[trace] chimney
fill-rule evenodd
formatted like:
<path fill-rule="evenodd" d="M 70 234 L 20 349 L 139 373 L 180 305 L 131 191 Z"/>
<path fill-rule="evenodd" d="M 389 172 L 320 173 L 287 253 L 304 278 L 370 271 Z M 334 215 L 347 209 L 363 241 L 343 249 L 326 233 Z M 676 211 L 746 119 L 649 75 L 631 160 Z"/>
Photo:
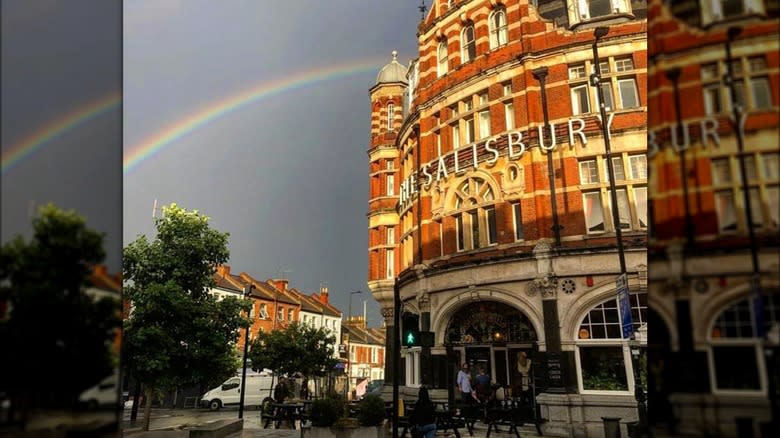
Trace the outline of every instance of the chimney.
<path fill-rule="evenodd" d="M 225 277 L 231 276 L 230 275 L 230 266 L 226 265 L 219 265 L 217 268 L 217 272 L 220 276 Z"/>
<path fill-rule="evenodd" d="M 326 286 L 322 286 L 320 290 L 320 301 L 324 304 L 328 304 L 329 300 L 328 299 L 328 289 Z"/>
<path fill-rule="evenodd" d="M 288 283 L 288 279 L 276 279 L 278 280 L 273 280 L 274 286 L 278 289 L 283 292 L 287 290 Z"/>

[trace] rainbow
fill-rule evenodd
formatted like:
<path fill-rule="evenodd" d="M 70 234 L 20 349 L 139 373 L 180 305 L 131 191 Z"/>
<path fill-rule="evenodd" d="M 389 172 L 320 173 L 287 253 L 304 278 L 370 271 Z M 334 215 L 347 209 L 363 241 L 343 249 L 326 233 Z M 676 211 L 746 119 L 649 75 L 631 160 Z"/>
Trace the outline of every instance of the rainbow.
<path fill-rule="evenodd" d="M 2 163 L 0 172 L 5 173 L 15 165 L 50 141 L 66 132 L 79 126 L 105 113 L 121 106 L 122 96 L 121 91 L 116 91 L 107 95 L 81 106 L 50 122 L 41 128 L 36 130 L 21 141 L 3 149 L 0 159 Z"/>
<path fill-rule="evenodd" d="M 265 82 L 212 103 L 168 125 L 138 144 L 126 149 L 123 160 L 123 174 L 128 174 L 143 162 L 159 152 L 170 144 L 218 118 L 265 98 L 296 89 L 359 74 L 371 72 L 378 72 L 382 65 L 387 64 L 387 58 L 371 58 L 352 62 L 335 66 L 315 69 L 297 73 L 269 82 Z"/>

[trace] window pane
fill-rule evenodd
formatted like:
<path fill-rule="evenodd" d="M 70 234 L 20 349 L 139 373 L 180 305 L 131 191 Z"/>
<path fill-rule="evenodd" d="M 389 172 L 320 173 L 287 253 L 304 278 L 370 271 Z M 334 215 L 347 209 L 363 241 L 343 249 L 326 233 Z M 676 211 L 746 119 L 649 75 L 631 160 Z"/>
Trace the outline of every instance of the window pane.
<path fill-rule="evenodd" d="M 720 231 L 735 231 L 737 227 L 736 222 L 736 218 L 734 200 L 732 192 L 730 190 L 726 191 L 715 192 L 716 206 L 718 218 L 718 222 Z"/>
<path fill-rule="evenodd" d="M 754 108 L 772 108 L 771 94 L 771 90 L 769 85 L 768 78 L 764 77 L 750 79 Z"/>
<path fill-rule="evenodd" d="M 780 227 L 780 187 L 776 186 L 766 188 L 767 196 L 767 205 L 769 213 L 771 220 L 771 225 L 776 228 Z"/>
<path fill-rule="evenodd" d="M 490 111 L 484 111 L 479 113 L 480 131 L 480 138 L 485 138 L 491 136 L 490 127 Z"/>
<path fill-rule="evenodd" d="M 612 111 L 614 108 L 614 103 L 613 99 L 611 82 L 608 81 L 600 84 L 604 98 L 605 108 L 606 111 Z"/>
<path fill-rule="evenodd" d="M 619 59 L 615 61 L 616 66 L 616 70 L 619 72 L 628 71 L 633 69 L 633 62 L 632 58 L 622 58 L 624 59 Z"/>
<path fill-rule="evenodd" d="M 394 175 L 387 175 L 386 182 L 386 192 L 387 196 L 393 196 L 394 194 Z"/>
<path fill-rule="evenodd" d="M 630 108 L 638 107 L 639 105 L 637 92 L 636 87 L 636 83 L 634 79 L 630 78 L 631 79 L 624 79 L 618 80 L 618 87 L 620 94 L 622 106 L 623 109 Z"/>
<path fill-rule="evenodd" d="M 453 125 L 452 127 L 451 125 L 451 133 L 452 139 L 453 149 L 458 149 L 460 146 L 460 137 L 458 127 L 457 125 Z"/>
<path fill-rule="evenodd" d="M 755 346 L 715 346 L 712 351 L 715 370 L 716 383 L 717 389 L 750 390 L 756 390 L 760 389 Z M 739 360 L 734 360 L 734 358 L 739 358 Z"/>
<path fill-rule="evenodd" d="M 712 164 L 713 184 L 727 184 L 731 182 L 731 175 L 730 170 L 729 159 L 724 159 L 712 160 Z"/>
<path fill-rule="evenodd" d="M 624 391 L 628 390 L 625 365 L 623 352 L 621 347 L 579 347 L 583 385 L 583 389 L 588 390 L 607 390 Z"/>
<path fill-rule="evenodd" d="M 598 173 L 595 159 L 586 161 L 580 162 L 580 178 L 581 184 L 588 184 L 595 183 L 599 182 Z"/>
<path fill-rule="evenodd" d="M 571 91 L 572 107 L 574 115 L 582 114 L 590 112 L 590 109 L 588 96 L 587 85 L 582 85 L 580 86 L 572 87 Z"/>
<path fill-rule="evenodd" d="M 734 86 L 737 104 L 744 108 L 745 108 L 744 85 L 744 83 L 740 80 L 735 80 Z M 730 94 L 730 88 L 729 91 Z"/>
<path fill-rule="evenodd" d="M 761 228 L 763 225 L 763 217 L 762 210 L 761 206 L 760 193 L 758 188 L 749 188 L 749 194 L 751 206 L 751 212 L 753 224 L 754 228 Z"/>
<path fill-rule="evenodd" d="M 767 68 L 766 58 L 763 56 L 759 56 L 755 57 L 751 57 L 749 60 L 749 67 L 751 72 L 760 72 L 766 70 Z"/>
<path fill-rule="evenodd" d="M 625 175 L 623 166 L 622 157 L 612 157 L 613 166 L 613 170 L 615 181 L 625 181 Z M 604 161 L 605 165 L 605 174 L 608 178 L 609 173 L 606 167 L 606 161 Z"/>
<path fill-rule="evenodd" d="M 503 96 L 510 96 L 512 93 L 511 88 L 511 84 L 507 84 L 503 86 Z"/>
<path fill-rule="evenodd" d="M 611 0 L 590 0 L 588 10 L 588 14 L 590 18 L 593 18 L 611 14 L 612 12 L 612 7 Z"/>
<path fill-rule="evenodd" d="M 722 13 L 724 18 L 732 17 L 743 14 L 743 0 L 720 0 Z"/>
<path fill-rule="evenodd" d="M 474 119 L 473 117 L 469 117 L 469 118 L 465 120 L 466 136 L 466 142 L 467 144 L 472 143 L 475 141 L 475 132 Z"/>
<path fill-rule="evenodd" d="M 646 155 L 642 154 L 643 155 L 634 155 L 629 157 L 631 169 L 631 175 L 632 179 L 647 179 L 647 162 Z"/>
<path fill-rule="evenodd" d="M 718 66 L 716 63 L 701 65 L 701 77 L 703 81 L 710 80 L 714 80 L 718 79 Z"/>
<path fill-rule="evenodd" d="M 479 95 L 479 104 L 482 105 L 487 104 L 488 102 L 488 94 L 486 93 L 484 93 Z"/>
<path fill-rule="evenodd" d="M 780 154 L 774 153 L 776 154 L 764 154 L 762 157 L 764 165 L 764 177 L 768 179 L 777 179 L 780 175 Z"/>
<path fill-rule="evenodd" d="M 705 112 L 707 115 L 718 114 L 722 112 L 721 98 L 720 97 L 721 89 L 720 85 L 714 85 L 708 87 L 704 89 L 703 93 L 705 109 Z"/>
<path fill-rule="evenodd" d="M 635 187 L 634 190 L 635 206 L 640 227 L 646 228 L 648 223 L 647 214 L 647 187 Z"/>
<path fill-rule="evenodd" d="M 464 238 L 463 219 L 462 215 L 455 216 L 456 223 L 457 245 L 458 250 L 464 250 Z"/>
<path fill-rule="evenodd" d="M 494 244 L 497 242 L 496 231 L 496 221 L 495 208 L 490 208 L 486 210 L 487 215 L 488 239 L 488 244 Z"/>
<path fill-rule="evenodd" d="M 479 228 L 479 224 L 478 215 L 476 211 L 471 211 L 473 212 L 469 212 L 469 217 L 471 224 L 472 248 L 476 249 L 480 247 Z"/>
<path fill-rule="evenodd" d="M 618 210 L 621 229 L 631 229 L 631 220 L 629 204 L 626 189 L 620 189 L 616 191 L 618 206 Z"/>
<path fill-rule="evenodd" d="M 524 240 L 523 228 L 521 207 L 520 203 L 514 203 L 513 206 L 514 223 L 515 233 L 515 240 Z"/>
<path fill-rule="evenodd" d="M 583 208 L 588 232 L 599 232 L 605 230 L 604 224 L 603 211 L 600 196 L 600 192 L 583 193 L 583 200 L 584 204 Z"/>
<path fill-rule="evenodd" d="M 515 121 L 513 105 L 512 103 L 509 103 L 505 105 L 505 110 L 506 130 L 510 130 L 515 128 Z"/>
<path fill-rule="evenodd" d="M 586 76 L 586 72 L 584 64 L 581 65 L 573 66 L 569 68 L 569 78 L 572 79 L 584 78 Z"/>

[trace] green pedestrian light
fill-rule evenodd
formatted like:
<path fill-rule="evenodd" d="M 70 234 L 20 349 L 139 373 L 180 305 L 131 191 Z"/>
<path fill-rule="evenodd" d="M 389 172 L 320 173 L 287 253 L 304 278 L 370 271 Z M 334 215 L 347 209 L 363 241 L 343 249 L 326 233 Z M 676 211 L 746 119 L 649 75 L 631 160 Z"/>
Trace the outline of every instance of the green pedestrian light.
<path fill-rule="evenodd" d="M 414 333 L 410 331 L 407 335 L 406 338 L 406 342 L 405 342 L 407 346 L 414 345 L 415 345 L 415 338 Z"/>

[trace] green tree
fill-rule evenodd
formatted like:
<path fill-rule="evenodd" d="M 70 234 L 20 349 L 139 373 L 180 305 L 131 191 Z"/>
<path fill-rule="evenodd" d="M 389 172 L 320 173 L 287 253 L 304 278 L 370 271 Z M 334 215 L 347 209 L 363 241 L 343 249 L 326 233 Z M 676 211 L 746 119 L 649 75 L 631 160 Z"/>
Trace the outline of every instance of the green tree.
<path fill-rule="evenodd" d="M 292 322 L 287 328 L 259 333 L 251 345 L 249 356 L 255 369 L 260 370 L 266 368 L 274 370 L 275 374 L 280 375 L 291 374 L 299 372 L 308 377 L 323 376 L 332 370 L 337 361 L 333 356 L 336 339 L 326 328 L 315 328 L 309 325 Z"/>
<path fill-rule="evenodd" d="M 32 220 L 33 234 L 29 242 L 19 236 L 0 248 L 0 301 L 5 302 L 7 313 L 5 320 L 0 321 L 0 344 L 3 350 L 3 358 L 0 362 L 0 391 L 5 391 L 23 407 L 73 407 L 82 391 L 111 373 L 116 361 L 111 347 L 120 323 L 120 301 L 108 298 L 96 299 L 87 295 L 88 279 L 93 267 L 104 260 L 103 234 L 87 228 L 85 218 L 72 211 L 65 211 L 49 204 L 40 208 L 37 216 Z"/>
<path fill-rule="evenodd" d="M 123 268 L 125 283 L 124 294 L 131 304 L 130 314 L 125 322 L 123 355 L 124 363 L 132 376 L 144 385 L 147 402 L 143 429 L 148 430 L 151 401 L 156 390 L 196 384 L 206 385 L 221 381 L 234 373 L 237 368 L 236 341 L 239 328 L 248 326 L 248 320 L 241 316 L 241 311 L 249 312 L 249 301 L 231 297 L 218 301 L 207 292 L 213 285 L 213 277 L 217 266 L 228 261 L 227 234 L 211 229 L 207 218 L 196 211 L 188 211 L 173 204 L 163 208 L 163 217 L 156 220 L 157 237 L 151 242 L 143 235 L 124 249 Z"/>

